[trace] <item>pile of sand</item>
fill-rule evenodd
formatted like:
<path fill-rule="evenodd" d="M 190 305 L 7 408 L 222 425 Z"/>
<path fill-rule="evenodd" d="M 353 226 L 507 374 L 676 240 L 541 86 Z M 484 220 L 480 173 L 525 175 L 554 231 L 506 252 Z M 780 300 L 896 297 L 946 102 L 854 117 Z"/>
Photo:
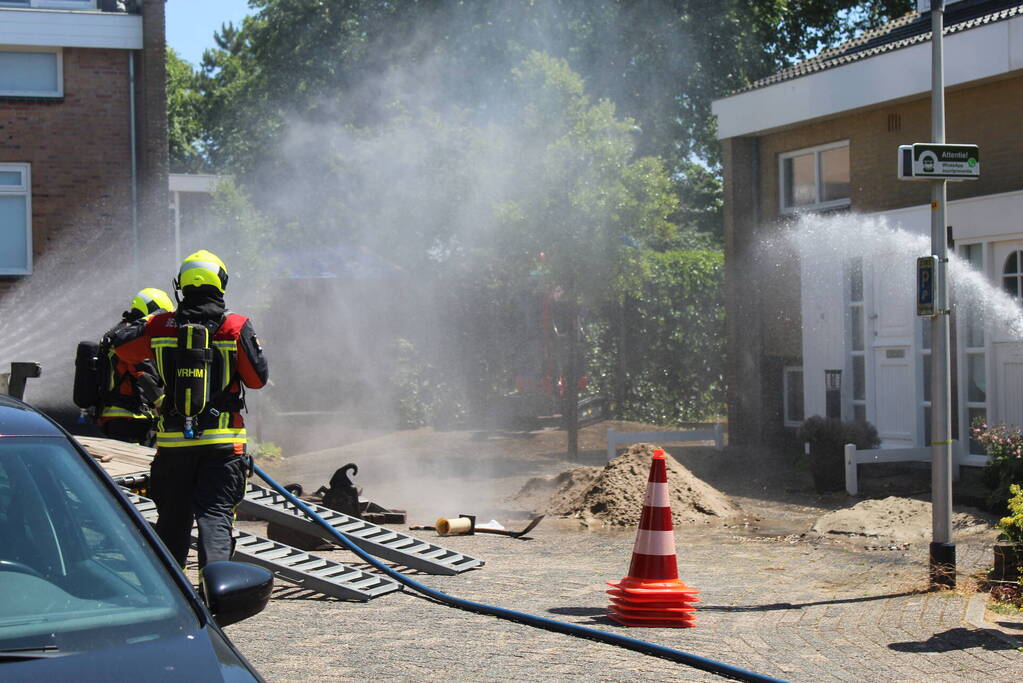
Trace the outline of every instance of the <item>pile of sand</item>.
<path fill-rule="evenodd" d="M 813 527 L 813 531 L 820 534 L 835 534 L 876 538 L 888 542 L 905 544 L 927 542 L 932 536 L 932 503 L 909 498 L 891 496 L 880 500 L 865 500 L 849 508 L 830 512 L 820 517 Z M 953 515 L 953 530 L 957 533 L 969 533 L 990 529 L 990 524 L 980 511 L 972 512 L 958 512 Z"/>
<path fill-rule="evenodd" d="M 553 477 L 530 479 L 517 496 L 515 501 L 537 513 L 599 520 L 610 526 L 638 526 L 651 468 L 651 455 L 656 446 L 649 444 L 636 444 L 603 467 L 576 467 Z M 696 477 L 669 454 L 666 459 L 667 472 L 673 521 L 676 526 L 736 516 L 742 511 L 724 495 Z"/>

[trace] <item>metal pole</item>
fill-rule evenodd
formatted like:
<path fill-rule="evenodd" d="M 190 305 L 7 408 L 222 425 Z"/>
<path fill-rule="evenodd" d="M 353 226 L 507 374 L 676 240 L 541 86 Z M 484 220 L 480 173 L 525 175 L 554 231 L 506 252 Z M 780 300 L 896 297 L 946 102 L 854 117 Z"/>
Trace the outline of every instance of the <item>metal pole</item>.
<path fill-rule="evenodd" d="M 132 231 L 132 248 L 133 276 L 138 279 L 140 268 L 139 208 L 139 180 L 137 154 L 137 127 L 136 94 L 135 51 L 128 51 L 129 106 L 130 124 L 130 148 Z"/>
<path fill-rule="evenodd" d="M 174 234 L 175 244 L 175 263 L 180 263 L 182 259 L 181 252 L 181 214 L 180 191 L 176 190 L 173 194 L 174 198 L 174 212 L 175 230 Z"/>
<path fill-rule="evenodd" d="M 952 511 L 950 394 L 949 315 L 947 272 L 948 254 L 946 236 L 946 179 L 932 181 L 931 226 L 932 254 L 937 257 L 936 289 L 936 313 L 931 322 L 932 393 L 931 397 L 932 517 L 932 541 L 930 545 L 930 587 L 954 587 L 956 583 L 955 546 L 952 540 Z M 944 0 L 931 0 L 932 28 L 932 137 L 934 143 L 945 144 L 943 57 L 943 14 Z"/>

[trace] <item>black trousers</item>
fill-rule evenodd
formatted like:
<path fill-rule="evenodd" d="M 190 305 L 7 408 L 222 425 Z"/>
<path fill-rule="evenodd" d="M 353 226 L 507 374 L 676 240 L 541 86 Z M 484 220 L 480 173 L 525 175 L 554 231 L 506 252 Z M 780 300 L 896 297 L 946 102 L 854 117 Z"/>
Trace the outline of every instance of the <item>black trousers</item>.
<path fill-rule="evenodd" d="M 144 444 L 148 441 L 152 426 L 150 420 L 130 418 L 113 418 L 108 420 L 100 426 L 101 431 L 109 438 L 131 443 Z"/>
<path fill-rule="evenodd" d="M 210 562 L 229 560 L 234 548 L 232 533 L 235 506 L 244 498 L 247 470 L 247 456 L 235 454 L 233 450 L 218 446 L 206 447 L 159 448 L 151 465 L 151 478 L 149 492 L 156 505 L 158 514 L 156 532 L 181 567 L 186 564 L 193 520 L 197 522 L 199 533 L 198 553 L 200 569 Z"/>

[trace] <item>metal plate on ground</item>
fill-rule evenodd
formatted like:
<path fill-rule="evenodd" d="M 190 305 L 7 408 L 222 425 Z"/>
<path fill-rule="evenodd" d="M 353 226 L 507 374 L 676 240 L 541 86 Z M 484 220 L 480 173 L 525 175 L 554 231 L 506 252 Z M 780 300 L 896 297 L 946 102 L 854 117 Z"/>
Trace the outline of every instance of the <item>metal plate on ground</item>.
<path fill-rule="evenodd" d="M 366 601 L 402 589 L 402 585 L 386 576 L 354 568 L 332 560 L 236 529 L 234 533 L 236 544 L 234 559 L 260 565 L 271 571 L 276 576 L 288 582 L 329 596 L 350 600 Z M 155 523 L 157 516 L 155 503 L 150 499 L 125 491 L 128 497 L 149 523 Z M 193 534 L 193 544 L 198 538 Z"/>
<path fill-rule="evenodd" d="M 452 575 L 483 566 L 483 561 L 401 532 L 385 528 L 312 503 L 306 503 L 310 508 L 326 520 L 331 527 L 344 535 L 369 554 L 404 566 L 431 574 Z M 317 524 L 308 519 L 302 512 L 279 493 L 249 482 L 245 498 L 238 507 L 238 511 L 320 537 L 333 542 L 331 535 Z"/>

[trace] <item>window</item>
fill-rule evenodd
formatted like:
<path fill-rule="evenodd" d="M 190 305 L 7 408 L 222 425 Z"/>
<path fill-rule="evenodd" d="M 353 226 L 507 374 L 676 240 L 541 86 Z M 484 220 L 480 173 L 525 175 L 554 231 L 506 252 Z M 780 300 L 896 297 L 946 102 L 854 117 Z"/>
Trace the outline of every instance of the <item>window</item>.
<path fill-rule="evenodd" d="M 853 383 L 852 399 L 853 419 L 866 422 L 866 401 L 865 326 L 863 260 L 861 256 L 850 259 L 848 266 L 849 289 L 848 294 L 849 318 L 849 349 Z"/>
<path fill-rule="evenodd" d="M 1021 287 L 1021 280 L 1023 280 L 1023 251 L 1016 250 L 1008 255 L 1003 267 L 1003 287 L 1007 293 L 1016 298 L 1020 298 L 1023 287 Z"/>
<path fill-rule="evenodd" d="M 850 190 L 849 147 L 848 140 L 836 143 L 787 153 L 780 155 L 780 168 L 781 212 L 788 213 L 845 207 L 850 204 L 849 194 Z"/>
<path fill-rule="evenodd" d="M 785 367 L 783 378 L 784 404 L 784 422 L 786 426 L 798 427 L 804 419 L 804 402 L 803 371 L 802 367 Z"/>
<path fill-rule="evenodd" d="M 63 97 L 62 52 L 58 49 L 37 49 L 20 47 L 16 50 L 8 49 L 0 50 L 0 97 L 24 97 L 57 98 Z"/>
<path fill-rule="evenodd" d="M 198 629 L 197 616 L 156 553 L 138 531 L 135 519 L 124 511 L 75 450 L 60 437 L 4 437 L 0 442 L 0 557 L 6 560 L 0 587 L 0 649 L 33 651 L 45 647 L 80 653 L 178 639 Z"/>
<path fill-rule="evenodd" d="M 31 273 L 31 188 L 29 164 L 20 164 L 0 163 L 0 275 L 24 275 Z"/>
<path fill-rule="evenodd" d="M 966 385 L 967 433 L 973 421 L 977 419 L 986 420 L 987 412 L 987 379 L 985 334 L 983 312 L 980 306 L 975 304 L 967 304 L 965 311 L 965 329 L 959 332 L 961 341 L 965 336 L 959 372 L 966 374 L 961 379 L 960 386 Z M 984 273 L 983 243 L 960 246 L 960 257 L 978 272 Z M 986 449 L 973 439 L 969 439 L 969 452 L 973 454 L 984 454 Z M 1020 251 L 1015 251 L 1007 260 L 1015 262 L 1017 273 L 1020 263 Z M 1014 287 L 1019 287 L 1018 275 L 1012 275 Z"/>

